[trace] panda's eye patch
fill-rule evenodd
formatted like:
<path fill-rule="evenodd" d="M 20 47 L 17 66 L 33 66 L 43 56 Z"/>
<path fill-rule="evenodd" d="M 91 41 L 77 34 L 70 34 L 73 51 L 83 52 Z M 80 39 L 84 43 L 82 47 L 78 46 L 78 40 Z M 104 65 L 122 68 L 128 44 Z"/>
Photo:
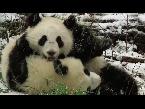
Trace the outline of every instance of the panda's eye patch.
<path fill-rule="evenodd" d="M 84 73 L 89 76 L 90 76 L 90 73 L 88 69 L 84 69 Z"/>
<path fill-rule="evenodd" d="M 62 42 L 61 36 L 58 36 L 56 39 L 56 40 L 60 49 L 61 48 L 64 46 L 63 40 Z"/>
<path fill-rule="evenodd" d="M 38 42 L 40 46 L 43 46 L 47 40 L 47 36 L 45 35 L 43 35 L 39 41 L 40 42 Z"/>

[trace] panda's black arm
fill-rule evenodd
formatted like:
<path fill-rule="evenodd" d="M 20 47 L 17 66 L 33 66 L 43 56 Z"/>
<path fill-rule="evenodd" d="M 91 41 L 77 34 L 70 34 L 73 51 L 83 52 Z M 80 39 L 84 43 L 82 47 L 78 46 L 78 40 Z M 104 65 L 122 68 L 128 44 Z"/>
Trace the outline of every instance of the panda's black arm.
<path fill-rule="evenodd" d="M 19 38 L 16 42 L 16 44 L 12 50 L 9 56 L 9 64 L 8 75 L 9 79 L 8 77 L 9 84 L 11 89 L 17 90 L 16 88 L 16 84 L 22 84 L 24 82 L 28 75 L 26 59 L 26 57 L 33 53 L 33 50 L 29 47 L 29 43 L 28 42 L 25 38 L 25 35 L 23 35 L 23 36 Z"/>

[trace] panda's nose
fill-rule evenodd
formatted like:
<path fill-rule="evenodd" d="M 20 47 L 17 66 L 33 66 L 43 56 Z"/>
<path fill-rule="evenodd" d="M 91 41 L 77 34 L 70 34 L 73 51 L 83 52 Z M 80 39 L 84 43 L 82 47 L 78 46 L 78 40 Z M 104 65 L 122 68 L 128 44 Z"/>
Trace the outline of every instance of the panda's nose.
<path fill-rule="evenodd" d="M 46 52 L 51 56 L 55 56 L 53 55 L 57 52 L 51 51 Z"/>

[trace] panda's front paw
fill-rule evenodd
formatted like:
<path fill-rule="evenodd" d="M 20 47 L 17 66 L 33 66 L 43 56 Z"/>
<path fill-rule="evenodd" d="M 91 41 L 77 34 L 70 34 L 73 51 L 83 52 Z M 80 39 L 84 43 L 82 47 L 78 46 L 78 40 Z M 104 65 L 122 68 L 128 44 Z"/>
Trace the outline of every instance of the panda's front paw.
<path fill-rule="evenodd" d="M 63 65 L 62 64 L 60 60 L 54 60 L 53 65 L 54 63 L 54 69 L 57 74 L 62 75 L 62 76 L 67 74 L 68 72 L 68 67 Z"/>

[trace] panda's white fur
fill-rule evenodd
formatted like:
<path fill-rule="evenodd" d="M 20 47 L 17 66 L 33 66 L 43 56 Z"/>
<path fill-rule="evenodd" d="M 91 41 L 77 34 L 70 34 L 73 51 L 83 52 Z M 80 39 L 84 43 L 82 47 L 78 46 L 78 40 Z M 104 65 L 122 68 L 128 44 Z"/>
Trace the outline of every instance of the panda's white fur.
<path fill-rule="evenodd" d="M 16 39 L 13 39 L 9 41 L 9 42 L 2 51 L 2 53 L 1 60 L 2 58 L 1 62 L 2 70 L 2 75 L 3 79 L 7 84 L 7 74 L 9 67 L 8 69 L 9 65 L 9 56 L 11 52 L 16 45 Z"/>
<path fill-rule="evenodd" d="M 41 18 L 41 20 L 37 25 L 33 27 L 29 27 L 26 32 L 27 33 L 27 37 L 26 38 L 28 41 L 30 45 L 30 47 L 38 52 L 38 50 L 41 55 L 46 55 L 44 56 L 49 57 L 47 53 L 48 51 L 52 50 L 56 52 L 56 57 L 55 55 L 56 59 L 58 55 L 62 53 L 66 56 L 70 51 L 72 48 L 73 43 L 73 39 L 72 32 L 65 27 L 62 20 L 57 19 L 52 17 L 43 17 L 45 18 Z M 48 40 L 45 44 L 44 46 L 38 46 L 38 43 L 39 39 L 44 35 L 46 35 Z M 64 46 L 61 48 L 59 48 L 57 43 L 56 40 L 56 38 L 59 36 L 61 36 L 62 42 L 63 40 Z"/>
<path fill-rule="evenodd" d="M 99 75 L 101 73 L 101 69 L 105 67 L 107 64 L 107 63 L 103 56 L 98 56 L 94 58 L 89 61 L 85 64 L 85 67 L 91 71 L 94 72 Z"/>
<path fill-rule="evenodd" d="M 28 77 L 23 84 L 17 84 L 16 87 L 30 94 L 37 94 L 44 91 L 46 92 L 53 88 L 56 84 L 56 83 L 60 83 L 65 85 L 68 86 L 69 89 L 80 89 L 84 91 L 86 91 L 88 87 L 91 87 L 91 91 L 92 90 L 98 87 L 101 81 L 100 76 L 92 72 L 91 71 L 90 76 L 86 75 L 84 72 L 84 67 L 79 59 L 72 58 L 68 58 L 62 59 L 60 60 L 62 64 L 68 67 L 68 71 L 67 75 L 62 76 L 62 75 L 57 74 L 54 69 L 53 62 L 51 61 L 49 61 L 40 56 L 32 55 L 28 57 L 26 57 L 26 58 L 28 73 Z M 4 81 L 9 85 L 7 77 L 8 75 L 8 69 L 12 69 L 10 68 L 9 67 L 9 56 L 11 52 L 16 45 L 16 39 L 12 40 L 7 44 L 2 53 L 2 76 Z"/>

